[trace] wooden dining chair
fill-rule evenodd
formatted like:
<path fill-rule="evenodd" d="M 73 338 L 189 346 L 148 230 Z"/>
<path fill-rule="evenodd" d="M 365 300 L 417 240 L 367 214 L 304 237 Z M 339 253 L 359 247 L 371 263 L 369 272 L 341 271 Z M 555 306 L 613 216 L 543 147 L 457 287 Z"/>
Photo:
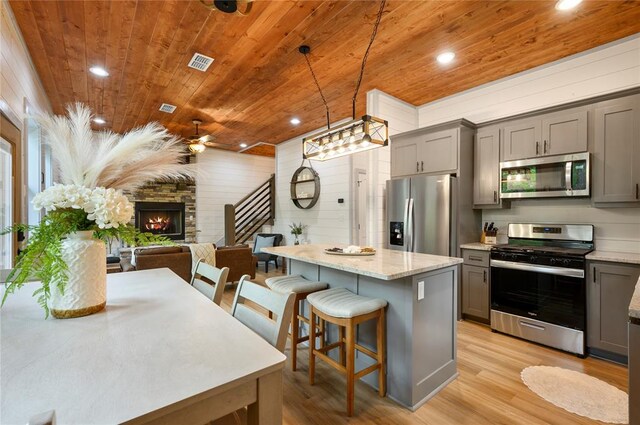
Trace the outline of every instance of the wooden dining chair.
<path fill-rule="evenodd" d="M 251 329 L 280 351 L 284 352 L 295 299 L 295 293 L 277 293 L 249 280 L 249 275 L 243 275 L 239 283 L 232 306 L 231 313 L 234 317 Z M 254 309 L 251 304 L 245 302 L 250 301 L 272 313 L 275 319 L 268 317 Z"/>
<path fill-rule="evenodd" d="M 220 305 L 221 303 L 229 272 L 229 268 L 227 266 L 220 269 L 203 262 L 203 260 L 199 260 L 193 273 L 190 284 L 196 289 L 213 301 L 216 305 Z M 198 278 L 197 276 L 203 277 L 213 282 L 216 285 L 214 286 Z"/>

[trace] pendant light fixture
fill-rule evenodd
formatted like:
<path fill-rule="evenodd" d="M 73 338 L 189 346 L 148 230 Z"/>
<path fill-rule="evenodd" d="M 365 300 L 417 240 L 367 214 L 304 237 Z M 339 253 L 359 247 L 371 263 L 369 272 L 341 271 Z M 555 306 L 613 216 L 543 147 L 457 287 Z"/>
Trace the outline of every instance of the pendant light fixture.
<path fill-rule="evenodd" d="M 310 47 L 305 45 L 299 47 L 299 52 L 304 55 L 312 76 L 325 106 L 327 121 L 327 129 L 311 136 L 303 138 L 303 159 L 323 161 L 388 145 L 388 121 L 367 115 L 356 119 L 356 101 L 370 49 L 374 41 L 386 2 L 386 0 L 382 0 L 371 37 L 363 58 L 358 79 L 352 101 L 352 120 L 343 124 L 331 128 L 329 108 L 326 99 L 323 94 L 309 60 Z"/>

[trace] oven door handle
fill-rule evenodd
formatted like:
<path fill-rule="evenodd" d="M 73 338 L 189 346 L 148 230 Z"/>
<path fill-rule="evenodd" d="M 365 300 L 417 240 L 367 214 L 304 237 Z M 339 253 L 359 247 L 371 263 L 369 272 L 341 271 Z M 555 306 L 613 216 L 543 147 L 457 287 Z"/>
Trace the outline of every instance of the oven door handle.
<path fill-rule="evenodd" d="M 585 275 L 584 270 L 578 269 L 563 268 L 559 267 L 522 263 L 491 259 L 490 264 L 491 267 L 517 270 L 535 272 L 555 275 L 579 278 L 584 278 Z"/>

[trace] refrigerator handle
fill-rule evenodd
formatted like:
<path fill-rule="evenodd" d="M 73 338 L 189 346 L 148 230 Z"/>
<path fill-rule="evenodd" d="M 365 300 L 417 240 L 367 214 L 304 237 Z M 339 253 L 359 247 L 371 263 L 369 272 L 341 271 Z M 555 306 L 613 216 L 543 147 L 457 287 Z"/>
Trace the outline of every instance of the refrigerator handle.
<path fill-rule="evenodd" d="M 409 229 L 408 225 L 409 203 L 409 199 L 405 199 L 404 208 L 404 213 L 403 217 L 404 227 L 403 229 L 404 233 L 404 237 L 406 245 L 405 250 L 408 250 L 409 244 Z"/>
<path fill-rule="evenodd" d="M 414 201 L 412 197 L 408 201 L 408 212 L 407 229 L 409 233 L 409 238 L 407 246 L 407 250 L 410 252 L 414 252 L 414 232 L 415 228 L 414 223 L 415 223 L 414 216 Z"/>

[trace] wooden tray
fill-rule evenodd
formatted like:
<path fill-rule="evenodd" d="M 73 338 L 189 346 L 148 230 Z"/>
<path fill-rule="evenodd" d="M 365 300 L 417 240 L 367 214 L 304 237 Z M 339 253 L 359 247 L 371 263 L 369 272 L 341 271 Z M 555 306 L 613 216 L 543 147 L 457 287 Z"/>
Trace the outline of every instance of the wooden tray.
<path fill-rule="evenodd" d="M 371 256 L 376 254 L 376 252 L 371 252 L 351 253 L 337 252 L 333 251 L 329 251 L 325 249 L 324 252 L 327 254 L 331 255 L 348 256 Z"/>

